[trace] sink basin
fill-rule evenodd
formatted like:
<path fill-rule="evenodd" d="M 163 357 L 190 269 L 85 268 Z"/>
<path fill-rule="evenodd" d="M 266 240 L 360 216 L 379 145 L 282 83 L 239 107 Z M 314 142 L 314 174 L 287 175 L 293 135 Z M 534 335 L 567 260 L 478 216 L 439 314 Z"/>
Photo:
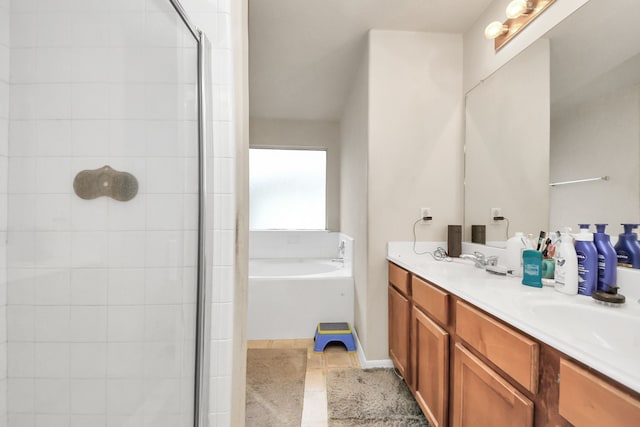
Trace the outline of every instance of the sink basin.
<path fill-rule="evenodd" d="M 629 355 L 640 353 L 640 316 L 623 311 L 619 308 L 601 306 L 591 300 L 584 304 L 568 303 L 534 303 L 529 306 L 530 313 L 534 315 L 537 321 L 545 326 L 569 333 L 574 338 L 604 350 L 625 353 Z"/>

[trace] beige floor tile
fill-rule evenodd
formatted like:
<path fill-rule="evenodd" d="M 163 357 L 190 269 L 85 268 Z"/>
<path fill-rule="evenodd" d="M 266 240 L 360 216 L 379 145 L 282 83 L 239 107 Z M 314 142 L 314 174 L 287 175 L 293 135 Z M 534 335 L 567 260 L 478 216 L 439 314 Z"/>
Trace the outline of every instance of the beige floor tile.
<path fill-rule="evenodd" d="M 328 422 L 327 420 L 315 421 L 306 421 L 303 419 L 301 423 L 301 427 L 328 427 Z"/>
<path fill-rule="evenodd" d="M 346 346 L 340 342 L 330 342 L 325 346 L 324 351 L 325 353 L 334 352 L 346 352 Z"/>
<path fill-rule="evenodd" d="M 350 353 L 345 351 L 341 352 L 332 352 L 334 351 L 325 353 L 325 359 L 327 368 L 347 368 L 352 367 L 352 359 Z"/>
<path fill-rule="evenodd" d="M 307 366 L 307 370 L 312 369 L 322 369 L 325 367 L 324 362 L 324 357 L 323 353 L 316 353 L 312 351 L 308 352 Z"/>
<path fill-rule="evenodd" d="M 317 391 L 322 392 L 326 391 L 326 380 L 325 373 L 323 369 L 310 369 L 308 368 L 306 372 L 305 383 L 305 392 L 310 391 Z"/>
<path fill-rule="evenodd" d="M 351 360 L 351 367 L 354 368 L 361 368 L 360 361 L 358 357 L 357 352 L 351 352 L 349 353 Z"/>
<path fill-rule="evenodd" d="M 269 340 L 249 340 L 251 341 L 247 341 L 247 348 L 250 349 L 258 349 L 271 348 L 271 343 L 273 343 Z"/>
<path fill-rule="evenodd" d="M 272 348 L 288 348 L 286 349 L 293 348 L 298 348 L 297 344 L 297 340 L 273 340 L 272 343 Z"/>
<path fill-rule="evenodd" d="M 302 417 L 302 422 L 319 421 L 327 421 L 327 399 L 325 391 L 311 391 L 309 392 L 305 392 L 304 397 L 304 403 Z"/>
<path fill-rule="evenodd" d="M 295 343 L 296 347 L 302 348 L 313 349 L 314 344 L 314 340 L 311 338 L 307 339 L 297 339 Z"/>

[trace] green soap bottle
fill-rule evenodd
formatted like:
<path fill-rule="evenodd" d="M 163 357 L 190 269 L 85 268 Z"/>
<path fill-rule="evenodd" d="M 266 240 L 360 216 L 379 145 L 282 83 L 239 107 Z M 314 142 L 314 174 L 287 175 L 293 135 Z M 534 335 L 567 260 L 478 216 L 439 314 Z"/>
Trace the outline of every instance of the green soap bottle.
<path fill-rule="evenodd" d="M 523 257 L 523 275 L 522 284 L 528 286 L 542 288 L 542 253 L 538 251 L 529 249 L 523 251 L 522 255 Z"/>

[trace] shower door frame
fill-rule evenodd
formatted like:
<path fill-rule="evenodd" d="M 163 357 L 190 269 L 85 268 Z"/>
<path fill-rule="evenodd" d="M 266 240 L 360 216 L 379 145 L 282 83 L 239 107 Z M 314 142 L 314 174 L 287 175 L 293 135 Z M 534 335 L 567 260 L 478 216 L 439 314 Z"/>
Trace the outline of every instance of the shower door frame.
<path fill-rule="evenodd" d="M 206 145 L 205 141 L 206 131 L 206 96 L 205 73 L 207 54 L 206 49 L 207 39 L 203 32 L 190 20 L 186 12 L 178 0 L 168 0 L 172 5 L 197 42 L 197 82 L 198 152 L 198 235 L 196 301 L 195 361 L 194 378 L 194 400 L 193 404 L 194 414 L 194 427 L 203 427 L 207 426 L 208 411 L 203 410 L 208 407 L 208 379 L 205 371 L 208 347 L 207 309 L 206 274 L 206 199 Z"/>

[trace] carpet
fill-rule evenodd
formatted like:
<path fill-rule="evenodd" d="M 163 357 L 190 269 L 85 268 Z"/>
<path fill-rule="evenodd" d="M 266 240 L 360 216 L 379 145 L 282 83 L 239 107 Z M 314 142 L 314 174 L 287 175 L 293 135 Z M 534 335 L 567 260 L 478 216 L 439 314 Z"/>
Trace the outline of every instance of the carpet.
<path fill-rule="evenodd" d="M 301 423 L 304 394 L 304 390 L 307 356 L 307 349 L 249 349 L 247 355 L 246 419 L 246 427 L 299 427 Z"/>
<path fill-rule="evenodd" d="M 329 370 L 327 377 L 327 391 L 329 427 L 428 427 L 429 424 L 405 383 L 390 369 L 372 369 L 368 370 L 354 369 L 345 369 L 341 370 Z"/>

